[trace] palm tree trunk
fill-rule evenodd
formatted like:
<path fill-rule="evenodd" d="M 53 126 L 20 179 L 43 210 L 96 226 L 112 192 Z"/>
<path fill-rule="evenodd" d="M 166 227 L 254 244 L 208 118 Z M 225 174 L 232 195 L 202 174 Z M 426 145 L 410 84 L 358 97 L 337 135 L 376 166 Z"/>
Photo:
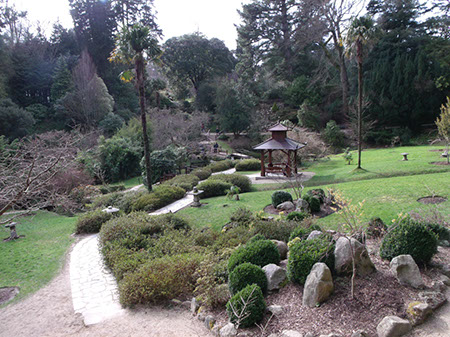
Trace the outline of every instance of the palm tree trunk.
<path fill-rule="evenodd" d="M 143 136 L 144 153 L 145 167 L 147 179 L 147 188 L 149 192 L 152 190 L 152 181 L 150 161 L 150 150 L 147 129 L 146 111 L 145 104 L 145 90 L 144 83 L 145 85 L 144 76 L 144 65 L 143 56 L 141 52 L 136 58 L 135 64 L 136 72 L 137 83 L 139 94 L 141 117 Z"/>
<path fill-rule="evenodd" d="M 362 142 L 362 109 L 363 95 L 363 91 L 362 87 L 363 87 L 362 65 L 362 63 L 358 62 L 358 110 L 357 114 L 358 130 L 358 163 L 357 168 L 361 169 L 361 162 Z"/>

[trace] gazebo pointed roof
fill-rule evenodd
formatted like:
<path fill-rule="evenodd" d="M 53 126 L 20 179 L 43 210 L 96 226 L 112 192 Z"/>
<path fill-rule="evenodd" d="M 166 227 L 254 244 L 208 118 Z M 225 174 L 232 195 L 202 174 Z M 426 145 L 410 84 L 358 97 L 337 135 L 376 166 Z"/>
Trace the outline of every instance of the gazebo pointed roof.
<path fill-rule="evenodd" d="M 297 150 L 302 148 L 307 145 L 295 141 L 287 137 L 287 132 L 289 129 L 278 122 L 277 124 L 271 127 L 268 131 L 272 132 L 272 137 L 269 139 L 259 144 L 254 147 L 255 150 Z"/>

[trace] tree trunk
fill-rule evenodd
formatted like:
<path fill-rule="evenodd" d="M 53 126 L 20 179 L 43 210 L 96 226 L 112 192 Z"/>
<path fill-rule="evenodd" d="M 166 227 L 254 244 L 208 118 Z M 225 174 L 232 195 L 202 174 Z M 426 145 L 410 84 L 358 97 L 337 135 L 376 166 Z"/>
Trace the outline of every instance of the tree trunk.
<path fill-rule="evenodd" d="M 146 174 L 147 178 L 147 188 L 149 192 L 152 191 L 152 181 L 150 161 L 150 150 L 147 129 L 146 111 L 145 104 L 145 97 L 144 64 L 143 57 L 142 53 L 137 55 L 135 63 L 137 83 L 139 94 L 141 117 L 143 136 L 144 153 Z"/>
<path fill-rule="evenodd" d="M 347 115 L 349 110 L 348 105 L 349 87 L 349 83 L 347 71 L 346 67 L 345 58 L 344 52 L 342 48 L 339 48 L 339 65 L 341 86 L 342 96 L 342 111 L 344 115 Z"/>
<path fill-rule="evenodd" d="M 358 104 L 357 119 L 358 127 L 357 125 L 358 131 L 358 163 L 357 168 L 360 169 L 361 167 L 361 162 L 362 140 L 362 115 L 363 93 L 363 86 L 362 63 L 362 46 L 358 44 L 357 48 L 358 60 Z"/>

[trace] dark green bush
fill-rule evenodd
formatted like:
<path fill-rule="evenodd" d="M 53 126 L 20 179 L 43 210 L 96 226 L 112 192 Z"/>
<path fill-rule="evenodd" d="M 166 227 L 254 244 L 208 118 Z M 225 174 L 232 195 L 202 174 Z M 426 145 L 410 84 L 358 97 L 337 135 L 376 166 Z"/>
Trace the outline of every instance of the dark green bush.
<path fill-rule="evenodd" d="M 208 179 L 198 185 L 198 189 L 204 191 L 204 193 L 199 197 L 203 198 L 207 198 L 217 196 L 226 195 L 226 191 L 230 189 L 232 185 L 232 184 L 226 182 L 221 180 L 212 180 Z"/>
<path fill-rule="evenodd" d="M 153 192 L 140 196 L 132 205 L 133 210 L 138 211 L 146 211 L 150 212 L 156 210 L 165 206 L 177 200 L 182 198 L 185 194 L 185 190 L 180 187 L 167 185 L 160 185 L 159 187 L 155 188 Z"/>
<path fill-rule="evenodd" d="M 212 246 L 212 250 L 216 252 L 228 248 L 234 248 L 240 245 L 247 243 L 250 238 L 251 238 L 253 234 L 246 227 L 242 226 L 238 226 L 225 231 L 227 232 L 222 232 Z"/>
<path fill-rule="evenodd" d="M 260 234 L 257 234 L 250 238 L 250 240 L 246 243 L 249 244 L 259 240 L 266 240 L 266 237 L 264 235 Z"/>
<path fill-rule="evenodd" d="M 272 239 L 287 242 L 289 238 L 292 231 L 297 227 L 298 227 L 298 223 L 294 221 L 278 220 L 254 220 L 252 228 L 252 234 L 261 234 L 268 239 Z"/>
<path fill-rule="evenodd" d="M 290 238 L 289 236 L 289 241 L 291 241 L 297 237 L 302 240 L 306 239 L 312 231 L 316 230 L 318 231 L 322 231 L 322 228 L 321 230 L 320 226 L 314 224 L 308 227 L 301 225 L 294 229 L 291 233 Z"/>
<path fill-rule="evenodd" d="M 278 264 L 280 260 L 280 255 L 276 245 L 272 241 L 268 240 L 258 240 L 248 244 L 244 246 L 238 247 L 231 255 L 228 264 L 228 271 L 230 272 L 234 270 L 234 268 L 243 263 L 249 262 L 258 266 L 263 267 L 268 264 L 275 263 L 273 264 Z"/>
<path fill-rule="evenodd" d="M 232 322 L 243 328 L 252 326 L 256 323 L 259 323 L 263 319 L 266 306 L 261 288 L 255 284 L 249 285 L 234 295 L 227 304 L 226 308 L 229 319 Z M 240 318 L 233 313 L 240 313 Z"/>
<path fill-rule="evenodd" d="M 106 194 L 115 192 L 124 191 L 125 189 L 125 185 L 121 184 L 117 185 L 101 185 L 100 187 L 100 191 L 102 194 Z"/>
<path fill-rule="evenodd" d="M 203 168 L 198 168 L 192 171 L 191 174 L 195 175 L 201 180 L 205 180 L 211 176 L 212 172 L 210 168 L 205 167 Z"/>
<path fill-rule="evenodd" d="M 326 143 L 330 145 L 335 148 L 341 148 L 345 146 L 345 136 L 344 134 L 334 120 L 330 120 L 326 125 L 326 126 L 322 133 L 322 137 Z"/>
<path fill-rule="evenodd" d="M 437 236 L 425 226 L 412 220 L 408 215 L 407 217 L 397 220 L 388 231 L 383 239 L 380 249 L 380 256 L 384 259 L 390 260 L 399 255 L 408 254 L 412 256 L 416 263 L 421 264 L 428 263 L 437 251 Z"/>
<path fill-rule="evenodd" d="M 212 163 L 207 166 L 213 173 L 227 170 L 233 167 L 234 166 L 234 162 L 230 160 L 224 160 L 220 161 L 217 161 Z"/>
<path fill-rule="evenodd" d="M 301 284 L 304 284 L 309 273 L 315 263 L 320 262 L 324 262 L 332 271 L 334 268 L 334 243 L 324 238 L 317 238 L 310 240 L 302 240 L 296 241 L 290 246 L 287 271 L 289 279 L 293 282 Z"/>
<path fill-rule="evenodd" d="M 118 281 L 122 279 L 126 273 L 136 271 L 141 265 L 147 261 L 149 257 L 147 251 L 143 249 L 137 251 L 130 249 L 121 246 L 119 242 L 108 242 L 103 251 L 107 254 L 104 254 L 106 264 L 111 270 Z"/>
<path fill-rule="evenodd" d="M 238 161 L 235 167 L 236 169 L 236 171 L 256 171 L 260 170 L 261 166 L 261 164 L 260 160 L 254 159 L 244 159 L 246 160 L 242 160 Z"/>
<path fill-rule="evenodd" d="M 306 192 L 305 195 L 317 197 L 320 201 L 320 203 L 324 203 L 326 195 L 324 190 L 319 188 L 317 189 L 313 189 Z"/>
<path fill-rule="evenodd" d="M 272 203 L 273 207 L 277 207 L 280 204 L 287 201 L 293 201 L 292 195 L 290 193 L 283 191 L 276 191 L 271 195 Z"/>
<path fill-rule="evenodd" d="M 320 210 L 320 201 L 318 197 L 310 195 L 305 195 L 303 199 L 304 200 L 307 202 L 308 202 L 311 212 L 319 212 Z"/>
<path fill-rule="evenodd" d="M 122 198 L 122 193 L 117 192 L 97 196 L 92 203 L 91 207 L 95 209 L 96 208 L 105 208 L 108 206 L 116 206 L 121 198 Z"/>
<path fill-rule="evenodd" d="M 450 230 L 447 228 L 439 224 L 435 223 L 424 223 L 422 222 L 427 228 L 437 235 L 439 241 L 444 240 L 450 240 Z"/>
<path fill-rule="evenodd" d="M 166 181 L 161 186 L 165 185 L 176 186 L 183 188 L 185 191 L 189 191 L 193 189 L 193 187 L 197 185 L 199 181 L 200 180 L 198 176 L 193 174 L 185 174 L 181 175 L 178 175 L 171 179 Z"/>
<path fill-rule="evenodd" d="M 308 215 L 308 214 L 302 212 L 296 211 L 289 213 L 286 217 L 287 220 L 290 221 L 299 221 L 299 222 L 305 219 Z"/>
<path fill-rule="evenodd" d="M 216 174 L 218 175 L 213 175 L 207 180 L 219 180 L 227 182 L 235 186 L 239 187 L 241 193 L 248 192 L 251 190 L 251 183 L 250 179 L 246 176 L 238 174 Z"/>
<path fill-rule="evenodd" d="M 119 283 L 120 303 L 126 307 L 130 307 L 140 304 L 155 304 L 164 302 L 171 299 L 178 298 L 182 296 L 191 296 L 195 287 L 195 279 L 193 275 L 198 268 L 202 259 L 201 255 L 191 254 L 180 255 L 164 257 L 148 261 L 134 272 L 125 274 L 123 278 Z"/>
<path fill-rule="evenodd" d="M 255 265 L 250 263 L 244 263 L 237 266 L 229 275 L 229 279 L 228 283 L 231 294 L 233 295 L 247 286 L 247 285 L 256 284 L 260 287 L 263 293 L 267 293 L 267 278 L 264 272 L 261 267 Z"/>
<path fill-rule="evenodd" d="M 104 223 L 111 219 L 112 215 L 111 213 L 106 213 L 99 209 L 86 213 L 78 218 L 76 225 L 76 234 L 85 233 L 98 233 Z"/>

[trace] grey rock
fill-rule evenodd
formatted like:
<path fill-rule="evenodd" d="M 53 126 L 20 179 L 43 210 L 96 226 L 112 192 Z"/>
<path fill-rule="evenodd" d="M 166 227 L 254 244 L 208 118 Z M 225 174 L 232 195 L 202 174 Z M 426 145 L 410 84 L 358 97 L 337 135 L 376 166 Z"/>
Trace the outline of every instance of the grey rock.
<path fill-rule="evenodd" d="M 280 337 L 303 337 L 303 336 L 300 332 L 293 330 L 283 330 L 280 335 Z"/>
<path fill-rule="evenodd" d="M 442 274 L 443 274 L 448 277 L 450 278 L 450 266 L 448 265 L 443 265 L 441 268 L 441 270 Z"/>
<path fill-rule="evenodd" d="M 288 248 L 287 244 L 285 242 L 277 240 L 270 240 L 275 243 L 280 254 L 280 259 L 283 260 L 287 258 Z"/>
<path fill-rule="evenodd" d="M 282 306 L 276 305 L 271 305 L 267 307 L 268 312 L 269 312 L 275 316 L 278 316 L 282 314 L 284 310 Z"/>
<path fill-rule="evenodd" d="M 318 337 L 342 337 L 342 335 L 334 333 L 331 333 L 327 335 L 321 335 Z"/>
<path fill-rule="evenodd" d="M 439 281 L 433 281 L 431 286 L 431 290 L 433 291 L 436 291 L 441 293 L 445 293 L 447 286 L 442 281 L 438 280 Z"/>
<path fill-rule="evenodd" d="M 322 235 L 323 233 L 321 231 L 315 230 L 313 231 L 308 235 L 307 240 L 311 240 L 316 238 Z"/>
<path fill-rule="evenodd" d="M 309 212 L 309 206 L 308 202 L 302 199 L 298 199 L 296 202 L 296 207 L 295 211 L 304 212 Z"/>
<path fill-rule="evenodd" d="M 335 269 L 338 274 L 347 274 L 352 273 L 352 249 L 350 245 L 350 241 L 353 248 L 355 259 L 357 274 L 362 276 L 367 275 L 375 271 L 375 267 L 370 258 L 367 251 L 366 247 L 362 244 L 353 238 L 349 239 L 345 237 L 341 237 L 337 240 L 334 255 L 335 253 Z"/>
<path fill-rule="evenodd" d="M 274 264 L 271 264 L 267 265 L 262 268 L 264 271 L 266 275 L 268 283 L 268 290 L 270 291 L 278 289 L 280 289 L 280 285 L 285 281 L 287 276 L 286 274 L 286 270 Z"/>
<path fill-rule="evenodd" d="M 313 307 L 325 301 L 332 294 L 334 290 L 334 286 L 330 270 L 325 263 L 316 263 L 313 267 L 310 273 L 307 277 L 306 282 L 304 287 L 302 303 L 304 306 Z"/>
<path fill-rule="evenodd" d="M 450 247 L 450 242 L 447 240 L 440 240 L 438 243 L 439 246 L 446 247 Z"/>
<path fill-rule="evenodd" d="M 229 323 L 220 329 L 219 334 L 220 337 L 233 337 L 237 335 L 237 330 L 234 324 L 230 322 L 231 323 Z"/>
<path fill-rule="evenodd" d="M 190 306 L 191 310 L 191 312 L 194 316 L 196 314 L 200 306 L 199 302 L 197 301 L 195 297 L 193 298 L 192 298 Z"/>
<path fill-rule="evenodd" d="M 239 332 L 237 335 L 237 337 L 249 337 L 253 336 L 253 334 L 247 331 L 241 331 L 243 332 Z"/>
<path fill-rule="evenodd" d="M 443 282 L 446 286 L 450 286 L 450 279 L 449 277 L 445 275 L 441 275 L 439 279 L 439 281 Z"/>
<path fill-rule="evenodd" d="M 208 330 L 212 330 L 214 326 L 216 321 L 214 317 L 210 315 L 209 315 L 205 317 L 205 321 L 204 322 L 205 326 Z"/>
<path fill-rule="evenodd" d="M 219 337 L 220 336 L 220 332 L 221 326 L 217 325 L 215 325 L 211 331 L 212 335 L 216 337 Z"/>
<path fill-rule="evenodd" d="M 205 320 L 207 316 L 204 312 L 199 312 L 197 316 L 197 319 L 201 321 L 205 321 Z"/>
<path fill-rule="evenodd" d="M 306 337 L 314 337 L 314 334 L 312 332 L 308 332 L 303 336 Z"/>
<path fill-rule="evenodd" d="M 425 292 L 420 292 L 418 295 L 419 300 L 420 300 L 430 305 L 431 309 L 435 310 L 444 304 L 447 300 L 444 294 L 443 294 L 439 292 L 429 291 L 423 291 Z"/>
<path fill-rule="evenodd" d="M 295 206 L 293 203 L 294 202 L 287 201 L 280 204 L 276 207 L 278 210 L 285 211 L 291 211 L 295 210 L 296 207 Z"/>
<path fill-rule="evenodd" d="M 288 263 L 288 259 L 284 259 L 286 260 L 281 260 L 279 264 L 280 267 L 286 270 L 287 268 Z"/>
<path fill-rule="evenodd" d="M 426 303 L 417 302 L 413 302 L 408 305 L 407 310 L 407 314 L 408 318 L 414 327 L 415 326 L 421 324 L 432 314 L 432 310 L 430 306 Z"/>
<path fill-rule="evenodd" d="M 267 337 L 278 337 L 278 335 L 274 333 L 272 333 Z"/>
<path fill-rule="evenodd" d="M 415 288 L 424 288 L 424 282 L 421 275 L 418 267 L 411 255 L 400 255 L 391 260 L 390 269 L 399 282 L 403 285 L 411 286 Z"/>
<path fill-rule="evenodd" d="M 396 316 L 387 316 L 377 325 L 377 331 L 378 337 L 398 337 L 410 332 L 412 328 L 411 324 L 408 320 L 402 319 Z"/>
<path fill-rule="evenodd" d="M 359 330 L 352 333 L 351 337 L 369 337 L 368 333 L 367 333 L 363 330 Z"/>

